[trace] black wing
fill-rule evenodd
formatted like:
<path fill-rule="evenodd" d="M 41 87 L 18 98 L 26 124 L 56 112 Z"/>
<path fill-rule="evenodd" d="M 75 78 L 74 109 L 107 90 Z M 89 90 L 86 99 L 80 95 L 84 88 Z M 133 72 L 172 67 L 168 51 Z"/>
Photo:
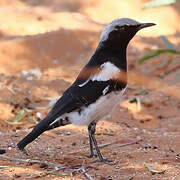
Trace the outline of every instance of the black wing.
<path fill-rule="evenodd" d="M 85 85 L 81 87 L 82 86 L 78 86 L 84 83 L 83 82 L 80 84 L 75 83 L 65 91 L 61 98 L 58 100 L 52 109 L 47 116 L 49 120 L 46 122 L 49 124 L 53 122 L 53 118 L 55 120 L 56 118 L 64 114 L 65 113 L 69 113 L 73 111 L 79 111 L 81 107 L 87 106 L 92 103 L 96 101 L 99 97 L 108 93 L 112 91 L 114 82 L 108 81 L 95 81 L 89 80 Z M 105 94 L 103 91 L 107 86 L 108 88 Z M 51 117 L 55 117 L 55 119 L 54 118 Z"/>

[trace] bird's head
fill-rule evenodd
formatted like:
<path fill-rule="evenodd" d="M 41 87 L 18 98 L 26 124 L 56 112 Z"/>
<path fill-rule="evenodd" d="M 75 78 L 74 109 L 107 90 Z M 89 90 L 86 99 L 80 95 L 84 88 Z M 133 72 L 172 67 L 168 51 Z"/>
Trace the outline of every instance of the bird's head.
<path fill-rule="evenodd" d="M 132 19 L 128 18 L 121 18 L 113 21 L 107 25 L 105 27 L 102 33 L 101 34 L 100 39 L 100 43 L 104 42 L 108 42 L 124 44 L 128 44 L 128 43 L 138 31 L 146 27 L 149 27 L 155 25 L 154 23 L 140 23 Z"/>

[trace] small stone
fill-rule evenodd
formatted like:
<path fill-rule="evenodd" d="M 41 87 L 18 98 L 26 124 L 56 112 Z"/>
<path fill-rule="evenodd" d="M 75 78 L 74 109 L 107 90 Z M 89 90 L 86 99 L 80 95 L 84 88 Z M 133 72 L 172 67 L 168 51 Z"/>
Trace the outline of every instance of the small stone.
<path fill-rule="evenodd" d="M 150 145 L 143 145 L 144 150 L 145 149 L 152 148 L 152 146 Z"/>
<path fill-rule="evenodd" d="M 25 71 L 26 70 L 21 71 L 20 76 L 23 78 L 27 78 L 25 79 L 29 81 L 36 80 L 40 79 L 40 78 L 42 74 L 40 70 L 38 69 L 32 69 Z"/>
<path fill-rule="evenodd" d="M 169 149 L 169 152 L 174 153 L 175 151 L 173 149 Z"/>
<path fill-rule="evenodd" d="M 104 119 L 111 119 L 111 115 L 110 114 L 106 116 L 105 115 Z"/>
<path fill-rule="evenodd" d="M 40 16 L 38 17 L 37 18 L 38 21 L 42 21 L 44 19 Z"/>
<path fill-rule="evenodd" d="M 27 92 L 29 93 L 27 94 L 29 94 L 33 93 L 32 92 L 31 88 L 30 90 L 29 88 Z"/>
<path fill-rule="evenodd" d="M 37 112 L 36 115 L 40 120 L 41 118 L 41 113 L 39 112 Z"/>
<path fill-rule="evenodd" d="M 45 163 L 41 163 L 40 166 L 40 168 L 47 168 L 49 166 Z"/>
<path fill-rule="evenodd" d="M 76 142 L 74 142 L 70 145 L 75 146 L 76 144 Z"/>
<path fill-rule="evenodd" d="M 157 146 L 153 146 L 153 149 L 158 149 L 158 147 Z"/>
<path fill-rule="evenodd" d="M 22 70 L 20 74 L 22 78 L 23 77 L 24 77 L 28 75 L 28 72 L 24 70 L 23 71 Z"/>
<path fill-rule="evenodd" d="M 21 176 L 22 175 L 16 174 L 14 174 L 14 178 L 20 178 Z"/>
<path fill-rule="evenodd" d="M 69 132 L 66 133 L 67 137 L 68 136 L 72 134 Z"/>
<path fill-rule="evenodd" d="M 56 166 L 55 169 L 57 171 L 59 171 L 60 167 Z"/>
<path fill-rule="evenodd" d="M 120 108 L 121 109 L 118 111 L 123 112 L 126 110 Z"/>
<path fill-rule="evenodd" d="M 163 119 L 163 117 L 164 116 L 160 115 L 159 114 L 158 119 Z"/>
<path fill-rule="evenodd" d="M 28 76 L 26 79 L 29 81 L 32 81 L 33 79 L 33 77 L 32 76 Z"/>

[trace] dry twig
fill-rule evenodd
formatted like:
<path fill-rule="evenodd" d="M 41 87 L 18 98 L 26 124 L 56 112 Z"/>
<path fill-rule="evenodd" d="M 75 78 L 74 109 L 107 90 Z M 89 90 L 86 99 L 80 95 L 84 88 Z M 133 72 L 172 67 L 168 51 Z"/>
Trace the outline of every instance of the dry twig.
<path fill-rule="evenodd" d="M 111 145 L 112 145 L 116 144 L 118 147 L 122 147 L 134 144 L 142 140 L 141 138 L 136 138 L 138 139 L 132 139 L 134 140 L 126 143 L 122 143 L 121 140 L 107 143 L 99 145 L 98 147 L 101 148 Z M 81 150 L 86 150 L 86 152 L 88 148 L 87 147 L 83 147 L 83 148 L 77 151 L 74 151 L 67 154 L 71 154 L 76 153 L 83 151 Z"/>
<path fill-rule="evenodd" d="M 87 179 L 90 180 L 94 180 L 86 171 L 86 169 L 92 168 L 92 166 L 86 166 L 88 165 L 84 166 L 83 164 L 83 166 L 79 164 L 71 166 L 61 166 L 51 162 L 46 161 L 42 161 L 29 159 L 23 159 L 11 157 L 4 155 L 0 155 L 1 160 L 2 159 L 6 159 L 7 160 L 19 162 L 30 163 L 46 164 L 48 165 L 56 167 L 55 168 L 55 170 L 67 170 L 72 171 L 71 174 L 76 173 L 80 173 L 82 172 Z"/>
<path fill-rule="evenodd" d="M 81 169 L 81 170 L 86 178 L 89 180 L 94 180 L 91 175 L 89 175 L 86 171 L 84 167 Z"/>
<path fill-rule="evenodd" d="M 118 147 L 122 147 L 134 144 L 140 141 L 141 141 L 140 137 L 139 139 L 135 139 L 134 141 L 126 143 L 120 144 L 118 144 L 122 141 L 116 141 L 104 144 L 99 145 L 100 148 L 105 147 L 110 145 L 117 144 Z"/>
<path fill-rule="evenodd" d="M 4 155 L 0 155 L 1 160 L 2 159 L 6 159 L 11 161 L 22 162 L 27 163 L 31 163 L 46 164 L 52 166 L 53 166 L 57 169 L 59 170 L 63 169 L 67 169 L 67 167 L 66 166 L 62 166 L 55 164 L 51 162 L 46 161 L 42 161 L 30 159 L 23 159 L 11 157 Z"/>

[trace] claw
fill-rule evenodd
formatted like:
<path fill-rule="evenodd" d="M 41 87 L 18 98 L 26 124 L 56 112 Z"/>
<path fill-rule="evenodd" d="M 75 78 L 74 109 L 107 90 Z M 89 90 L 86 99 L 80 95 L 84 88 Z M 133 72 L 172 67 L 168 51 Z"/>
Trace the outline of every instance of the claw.
<path fill-rule="evenodd" d="M 90 158 L 97 157 L 97 155 L 95 154 L 91 154 L 86 157 Z"/>

